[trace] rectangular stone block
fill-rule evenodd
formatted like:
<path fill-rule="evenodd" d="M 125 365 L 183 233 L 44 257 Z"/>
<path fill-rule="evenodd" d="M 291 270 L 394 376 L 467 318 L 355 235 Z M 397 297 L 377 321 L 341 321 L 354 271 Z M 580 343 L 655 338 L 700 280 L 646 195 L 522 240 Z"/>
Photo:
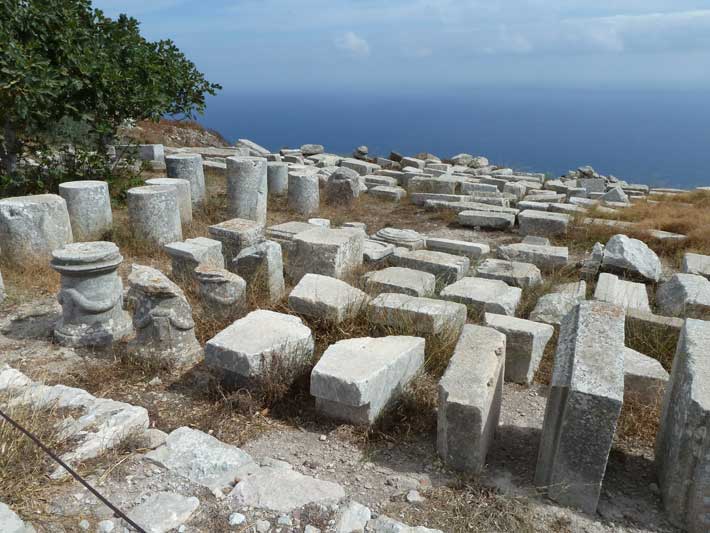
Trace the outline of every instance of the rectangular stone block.
<path fill-rule="evenodd" d="M 267 240 L 243 249 L 234 260 L 230 269 L 246 280 L 251 291 L 263 291 L 265 299 L 271 303 L 279 301 L 285 295 L 285 288 L 282 250 L 280 244 L 274 241 Z"/>
<path fill-rule="evenodd" d="M 474 260 L 478 259 L 490 253 L 490 248 L 487 244 L 465 241 L 440 238 L 432 238 L 428 237 L 426 240 L 426 246 L 429 250 L 457 255 L 462 255 Z"/>
<path fill-rule="evenodd" d="M 522 288 L 533 287 L 542 283 L 542 276 L 539 268 L 531 263 L 518 262 L 500 259 L 488 258 L 479 264 L 476 268 L 476 276 L 481 278 L 501 280 L 509 285 Z"/>
<path fill-rule="evenodd" d="M 368 296 L 362 291 L 351 286 L 345 282 L 331 277 L 314 274 L 306 274 L 291 292 L 288 298 L 289 307 L 298 314 L 330 322 L 339 323 L 360 313 L 369 300 Z"/>
<path fill-rule="evenodd" d="M 404 188 L 397 186 L 388 186 L 381 185 L 370 188 L 367 193 L 371 196 L 385 200 L 398 202 L 399 201 L 407 196 L 407 192 Z"/>
<path fill-rule="evenodd" d="M 685 253 L 683 260 L 681 272 L 683 273 L 700 275 L 706 278 L 710 279 L 710 256 L 691 253 Z"/>
<path fill-rule="evenodd" d="M 363 254 L 365 235 L 360 229 L 333 229 L 321 227 L 314 228 L 297 234 L 293 240 L 293 248 L 289 254 L 287 268 L 288 273 L 293 282 L 297 282 L 307 273 L 314 273 L 341 279 L 349 277 L 363 264 Z"/>
<path fill-rule="evenodd" d="M 525 243 L 516 243 L 512 244 L 498 246 L 498 256 L 503 259 L 532 263 L 542 270 L 546 272 L 554 271 L 567 265 L 569 256 L 567 247 L 531 244 Z"/>
<path fill-rule="evenodd" d="M 418 337 L 396 336 L 377 338 L 359 338 L 343 340 L 331 345 L 325 352 L 311 373 L 310 392 L 316 399 L 316 408 L 326 416 L 356 424 L 369 425 L 373 423 L 392 400 L 396 398 L 409 381 L 418 373 L 424 363 L 425 339 Z"/>
<path fill-rule="evenodd" d="M 475 277 L 464 277 L 463 279 L 444 288 L 440 293 L 440 298 L 464 304 L 467 308 L 470 317 L 475 320 L 479 319 L 486 312 L 502 314 L 513 316 L 521 299 L 522 289 L 518 287 L 512 287 L 502 281 Z"/>
<path fill-rule="evenodd" d="M 485 229 L 491 229 L 504 230 L 512 228 L 515 223 L 515 215 L 511 213 L 487 211 L 480 211 L 464 210 L 458 213 L 457 221 L 461 226 L 471 227 Z"/>
<path fill-rule="evenodd" d="M 460 184 L 460 180 L 452 178 L 442 177 L 433 178 L 421 177 L 409 179 L 408 188 L 408 193 L 424 193 L 447 194 L 453 195 L 456 194 Z"/>
<path fill-rule="evenodd" d="M 663 367 L 658 360 L 627 347 L 624 356 L 624 388 L 625 400 L 632 396 L 637 400 L 649 406 L 661 405 L 669 378 L 669 374 Z"/>
<path fill-rule="evenodd" d="M 422 271 L 432 273 L 436 278 L 438 283 L 452 283 L 464 277 L 468 272 L 470 265 L 470 260 L 466 257 L 427 250 L 414 250 L 405 252 L 393 254 L 389 260 L 393 265 Z"/>
<path fill-rule="evenodd" d="M 651 312 L 646 286 L 641 283 L 637 283 L 619 279 L 618 276 L 606 273 L 601 273 L 598 278 L 597 284 L 595 290 L 594 299 L 614 304 L 619 306 L 625 309 L 629 308 L 636 309 L 643 312 Z"/>
<path fill-rule="evenodd" d="M 222 251 L 225 261 L 225 265 L 230 266 L 241 250 L 252 245 L 256 244 L 264 239 L 264 229 L 262 225 L 254 221 L 236 218 L 215 225 L 209 226 L 208 231 L 211 236 L 222 243 Z"/>
<path fill-rule="evenodd" d="M 479 474 L 485 465 L 486 456 L 492 442 L 499 421 L 503 384 L 503 372 L 506 356 L 506 341 L 505 336 L 491 328 L 472 325 L 465 325 L 446 371 L 439 384 L 438 391 L 437 451 L 444 462 L 454 469 L 473 474 Z"/>
<path fill-rule="evenodd" d="M 568 214 L 544 212 L 533 210 L 525 210 L 518 214 L 519 231 L 521 235 L 534 235 L 548 237 L 566 234 L 570 219 Z"/>
<path fill-rule="evenodd" d="M 224 268 L 224 257 L 222 251 L 222 245 L 221 241 L 200 237 L 179 242 L 176 242 L 164 245 L 165 251 L 171 258 L 173 277 L 179 280 L 187 280 L 192 279 L 194 270 L 197 266 L 204 265 L 219 268 Z"/>
<path fill-rule="evenodd" d="M 368 320 L 374 324 L 392 328 L 397 331 L 410 332 L 423 335 L 451 332 L 458 333 L 466 321 L 466 307 L 458 303 L 394 293 L 383 293 L 372 300 L 368 306 L 367 311 Z"/>
<path fill-rule="evenodd" d="M 548 497 L 560 504 L 580 509 L 591 514 L 596 511 L 607 462 L 623 401 L 624 385 L 624 312 L 622 308 L 604 302 L 588 301 L 577 305 L 562 321 L 552 380 L 545 413 L 535 478 L 536 485 L 546 490 Z"/>
<path fill-rule="evenodd" d="M 396 293 L 407 294 L 412 296 L 427 297 L 434 296 L 436 285 L 436 279 L 434 275 L 430 273 L 417 270 L 399 267 L 390 267 L 382 270 L 370 272 L 363 275 L 362 284 L 367 294 L 376 295 L 383 293 Z"/>

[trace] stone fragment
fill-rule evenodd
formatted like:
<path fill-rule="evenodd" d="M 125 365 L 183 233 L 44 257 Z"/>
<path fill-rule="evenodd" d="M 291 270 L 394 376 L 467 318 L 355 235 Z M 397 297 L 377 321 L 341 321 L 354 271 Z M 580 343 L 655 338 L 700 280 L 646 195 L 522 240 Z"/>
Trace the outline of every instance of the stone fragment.
<path fill-rule="evenodd" d="M 367 507 L 355 501 L 351 501 L 339 511 L 339 515 L 335 524 L 335 533 L 343 533 L 364 532 L 368 522 L 371 518 L 371 510 Z"/>
<path fill-rule="evenodd" d="M 625 274 L 638 277 L 645 281 L 657 282 L 660 278 L 662 269 L 658 256 L 642 241 L 630 238 L 623 234 L 619 234 L 612 237 L 607 243 L 603 251 L 602 269 L 609 272 Z"/>
<path fill-rule="evenodd" d="M 71 226 L 74 241 L 81 242 L 102 240 L 111 233 L 113 220 L 112 215 L 108 184 L 103 181 L 86 180 L 82 181 L 68 182 L 59 184 L 59 195 L 65 200 Z"/>
<path fill-rule="evenodd" d="M 172 265 L 172 274 L 175 279 L 183 281 L 188 281 L 193 279 L 194 271 L 198 266 L 203 265 L 215 268 L 224 268 L 224 259 L 222 251 L 222 243 L 216 240 L 203 237 L 199 237 L 179 242 L 167 243 L 163 248 L 170 257 Z"/>
<path fill-rule="evenodd" d="M 146 458 L 180 476 L 214 491 L 219 491 L 234 484 L 241 470 L 250 465 L 255 465 L 251 456 L 235 446 L 224 443 L 209 434 L 187 427 L 182 427 L 175 430 L 168 435 L 165 445 L 146 454 Z"/>
<path fill-rule="evenodd" d="M 513 316 L 521 299 L 522 291 L 519 287 L 512 287 L 502 281 L 475 277 L 466 277 L 444 288 L 439 295 L 443 299 L 464 304 L 468 309 L 469 316 L 474 319 L 481 317 L 484 312 L 503 314 Z"/>
<path fill-rule="evenodd" d="M 574 507 L 591 514 L 596 511 L 607 462 L 623 401 L 624 383 L 624 311 L 619 307 L 604 302 L 590 301 L 580 303 L 563 319 L 542 431 L 535 481 L 537 486 L 545 489 L 549 498 L 563 505 Z"/>
<path fill-rule="evenodd" d="M 234 260 L 242 250 L 260 242 L 264 239 L 264 230 L 263 226 L 254 221 L 236 218 L 215 225 L 209 226 L 208 231 L 211 237 L 221 242 L 225 265 L 231 268 Z"/>
<path fill-rule="evenodd" d="M 652 406 L 660 405 L 670 376 L 658 360 L 626 347 L 624 354 L 624 394 L 626 399 L 633 397 L 644 404 Z"/>
<path fill-rule="evenodd" d="M 188 181 L 191 201 L 192 205 L 199 205 L 205 202 L 206 198 L 206 190 L 202 157 L 200 154 L 186 153 L 181 154 L 174 154 L 166 156 L 165 160 L 167 177 L 175 179 Z M 227 164 L 228 169 L 230 164 Z"/>
<path fill-rule="evenodd" d="M 492 327 L 506 336 L 506 350 L 505 381 L 517 383 L 529 386 L 532 382 L 546 348 L 554 333 L 554 327 L 550 325 L 498 314 L 485 313 L 484 322 L 486 326 Z"/>
<path fill-rule="evenodd" d="M 375 197 L 390 201 L 398 202 L 407 196 L 407 192 L 404 188 L 397 186 L 390 186 L 381 185 L 370 188 L 367 193 L 373 197 Z"/>
<path fill-rule="evenodd" d="M 283 196 L 287 195 L 288 189 L 288 164 L 283 162 L 267 162 L 267 188 L 269 196 Z"/>
<path fill-rule="evenodd" d="M 710 318 L 710 280 L 700 275 L 678 273 L 673 275 L 669 280 L 661 284 L 656 293 L 656 303 L 661 314 L 677 317 L 704 319 Z"/>
<path fill-rule="evenodd" d="M 370 520 L 367 524 L 366 531 L 376 533 L 443 533 L 442 531 L 419 526 L 420 527 L 411 527 L 401 522 L 395 520 L 384 515 L 379 515 L 376 519 Z"/>
<path fill-rule="evenodd" d="M 621 187 L 614 187 L 607 192 L 601 197 L 601 201 L 606 203 L 611 202 L 617 202 L 627 204 L 629 203 L 629 199 L 625 192 L 623 191 Z"/>
<path fill-rule="evenodd" d="M 413 230 L 405 229 L 400 229 L 388 227 L 378 230 L 372 237 L 371 239 L 383 242 L 395 245 L 395 246 L 407 248 L 411 250 L 416 250 L 425 248 L 426 244 L 426 237 L 423 235 Z"/>
<path fill-rule="evenodd" d="M 163 186 L 172 187 L 176 193 L 181 222 L 183 225 L 190 224 L 193 218 L 192 211 L 192 205 L 190 183 L 186 180 L 181 180 L 169 178 L 154 178 L 144 181 L 147 186 Z"/>
<path fill-rule="evenodd" d="M 331 322 L 338 323 L 358 315 L 369 301 L 368 296 L 363 292 L 349 285 L 343 281 L 331 277 L 314 274 L 306 274 L 291 292 L 288 298 L 289 307 L 295 312 L 301 315 Z"/>
<path fill-rule="evenodd" d="M 233 262 L 232 270 L 245 279 L 252 291 L 259 296 L 264 296 L 269 303 L 273 303 L 282 299 L 285 293 L 282 250 L 278 242 L 266 240 L 241 250 Z"/>
<path fill-rule="evenodd" d="M 706 278 L 710 279 L 710 256 L 691 253 L 687 252 L 684 256 L 682 266 L 681 273 L 701 275 Z"/>
<path fill-rule="evenodd" d="M 492 229 L 503 230 L 512 228 L 515 223 L 515 215 L 510 213 L 487 211 L 465 210 L 458 213 L 457 221 L 462 226 L 485 229 Z"/>
<path fill-rule="evenodd" d="M 214 267 L 207 265 L 201 265 L 194 269 L 194 278 L 197 284 L 197 288 L 203 309 L 213 316 L 218 319 L 225 319 L 234 318 L 246 308 L 246 291 L 247 283 L 243 278 L 222 268 Z"/>
<path fill-rule="evenodd" d="M 52 251 L 74 241 L 66 202 L 62 197 L 50 194 L 38 195 L 0 199 L 0 250 L 3 258 L 14 265 L 33 264 L 38 261 L 44 262 L 50 259 Z"/>
<path fill-rule="evenodd" d="M 539 298 L 535 307 L 529 316 L 530 320 L 555 325 L 560 325 L 564 317 L 579 303 L 586 299 L 586 283 L 583 281 L 564 284 L 557 287 L 550 293 L 544 295 Z"/>
<path fill-rule="evenodd" d="M 553 246 L 549 246 L 549 244 L 534 244 L 522 242 L 498 246 L 498 256 L 503 259 L 531 263 L 539 268 L 543 271 L 549 272 L 563 267 L 567 265 L 569 256 L 567 247 Z"/>
<path fill-rule="evenodd" d="M 397 331 L 410 332 L 423 335 L 447 333 L 458 333 L 466 320 L 466 307 L 460 304 L 438 300 L 395 293 L 382 293 L 369 303 L 367 311 L 368 320 L 375 324 L 391 328 Z"/>
<path fill-rule="evenodd" d="M 309 220 L 308 218 L 308 223 L 314 226 L 324 227 L 329 228 L 331 227 L 331 222 L 329 219 L 321 218 L 310 218 Z"/>
<path fill-rule="evenodd" d="M 603 193 L 606 188 L 606 181 L 602 178 L 582 178 L 577 180 L 578 186 L 585 189 L 589 193 L 595 193 L 593 192 Z"/>
<path fill-rule="evenodd" d="M 442 176 L 437 178 L 425 177 L 418 177 L 410 179 L 408 183 L 408 193 L 423 193 L 446 194 L 452 195 L 457 193 L 460 184 L 460 180 L 449 177 Z"/>
<path fill-rule="evenodd" d="M 395 245 L 365 238 L 363 248 L 363 261 L 370 263 L 381 261 L 392 255 L 395 250 Z"/>
<path fill-rule="evenodd" d="M 4 503 L 0 501 L 0 531 L 7 533 L 35 533 L 36 531 L 34 527 L 30 524 L 22 521 L 18 515 Z"/>
<path fill-rule="evenodd" d="M 340 279 L 349 278 L 363 262 L 364 233 L 355 229 L 333 229 L 317 227 L 311 229 L 298 234 L 293 238 L 294 247 L 289 255 L 287 267 L 290 278 L 296 283 L 307 273 L 315 273 Z"/>
<path fill-rule="evenodd" d="M 127 190 L 127 198 L 129 221 L 131 229 L 137 240 L 160 246 L 168 243 L 182 240 L 182 228 L 176 187 L 164 186 L 141 186 Z"/>
<path fill-rule="evenodd" d="M 230 376 L 240 381 L 257 379 L 276 366 L 295 371 L 309 362 L 313 354 L 314 342 L 311 331 L 298 317 L 265 310 L 257 310 L 236 321 L 207 342 L 205 346 L 205 362 L 207 366 L 224 371 Z M 290 379 L 296 379 L 294 374 Z"/>
<path fill-rule="evenodd" d="M 123 260 L 115 243 L 99 241 L 97 242 L 68 244 L 52 252 L 51 267 L 61 275 L 61 288 L 57 298 L 62 307 L 62 317 L 54 327 L 54 337 L 63 346 L 108 346 L 132 334 L 132 327 L 129 315 L 123 311 L 123 285 L 117 271 Z"/>
<path fill-rule="evenodd" d="M 433 274 L 437 278 L 437 283 L 448 284 L 459 280 L 467 274 L 470 266 L 470 260 L 466 257 L 439 252 L 424 250 L 413 250 L 400 253 L 396 253 L 390 258 L 390 262 L 395 266 L 419 270 Z"/>
<path fill-rule="evenodd" d="M 227 182 L 228 212 L 231 217 L 255 221 L 261 225 L 265 225 L 267 214 L 267 160 L 261 157 L 235 157 L 227 157 Z"/>
<path fill-rule="evenodd" d="M 426 248 L 433 251 L 465 256 L 472 260 L 476 260 L 490 253 L 490 248 L 487 244 L 465 241 L 440 238 L 436 238 L 426 237 Z"/>
<path fill-rule="evenodd" d="M 369 272 L 363 275 L 362 282 L 364 288 L 367 293 L 371 295 L 377 295 L 383 293 L 398 293 L 421 297 L 429 297 L 433 296 L 436 288 L 436 277 L 430 273 L 412 269 L 399 267 L 389 267 L 382 270 Z"/>
<path fill-rule="evenodd" d="M 328 348 L 314 368 L 311 374 L 310 392 L 316 399 L 316 408 L 326 416 L 356 424 L 369 425 L 375 421 L 384 409 L 402 390 L 421 368 L 424 362 L 425 340 L 419 337 L 387 336 L 389 337 L 348 339 L 337 342 Z"/>
<path fill-rule="evenodd" d="M 317 175 L 312 174 L 300 171 L 290 171 L 288 177 L 288 207 L 295 212 L 305 216 L 315 214 L 318 212 L 320 204 L 319 179 Z"/>
<path fill-rule="evenodd" d="M 710 395 L 708 391 L 708 377 L 710 373 L 710 360 L 707 355 L 707 350 L 710 345 L 710 322 L 688 319 L 685 324 L 677 347 L 669 384 L 666 389 L 661 416 L 661 423 L 656 438 L 655 461 L 661 495 L 667 515 L 673 524 L 690 532 L 703 532 L 707 530 L 708 505 L 707 501 L 708 473 L 710 469 L 710 443 L 707 430 L 710 417 Z"/>
<path fill-rule="evenodd" d="M 521 235 L 534 235 L 548 237 L 553 236 L 557 236 L 565 234 L 570 221 L 570 216 L 562 213 L 556 213 L 544 212 L 533 210 L 524 210 L 518 214 L 519 231 Z"/>
<path fill-rule="evenodd" d="M 490 328 L 468 324 L 464 327 L 448 366 L 438 386 L 437 452 L 444 462 L 454 469 L 471 474 L 479 474 L 484 468 L 488 450 L 493 441 L 500 415 L 506 354 L 506 339 L 504 335 Z"/>
<path fill-rule="evenodd" d="M 346 168 L 339 168 L 329 176 L 325 189 L 325 202 L 330 205 L 334 205 L 351 206 L 360 195 L 360 175 L 352 169 Z"/>
<path fill-rule="evenodd" d="M 197 497 L 186 497 L 176 493 L 168 492 L 158 492 L 151 495 L 143 502 L 131 510 L 128 515 L 131 520 L 140 526 L 148 533 L 165 533 L 178 527 L 187 522 L 199 506 L 200 502 Z"/>
<path fill-rule="evenodd" d="M 141 357 L 155 357 L 179 364 L 193 364 L 200 356 L 201 348 L 195 336 L 195 325 L 192 315 L 192 309 L 181 289 L 158 270 L 153 268 L 134 264 L 128 279 L 129 284 L 128 301 L 133 313 L 133 325 L 136 331 L 136 336 L 133 347 Z"/>
<path fill-rule="evenodd" d="M 636 283 L 619 279 L 617 276 L 607 273 L 600 273 L 594 295 L 594 299 L 614 304 L 626 309 L 631 308 L 646 312 L 651 312 L 646 286 L 641 283 Z M 710 282 L 708 284 L 710 288 Z"/>
<path fill-rule="evenodd" d="M 271 153 L 270 151 L 264 147 L 250 140 L 246 139 L 238 139 L 234 147 L 246 149 L 246 155 L 257 157 L 264 157 Z"/>
<path fill-rule="evenodd" d="M 542 278 L 540 270 L 534 264 L 507 260 L 489 258 L 480 263 L 476 268 L 476 276 L 482 278 L 498 280 L 503 281 L 509 285 L 522 288 L 533 287 L 542 283 Z"/>
<path fill-rule="evenodd" d="M 324 153 L 325 149 L 324 149 L 323 145 L 317 144 L 303 144 L 300 149 L 301 153 L 305 156 L 311 156 Z"/>
<path fill-rule="evenodd" d="M 307 222 L 297 221 L 291 221 L 271 226 L 266 229 L 266 237 L 282 244 L 292 241 L 295 236 L 299 233 L 313 229 L 314 225 Z"/>

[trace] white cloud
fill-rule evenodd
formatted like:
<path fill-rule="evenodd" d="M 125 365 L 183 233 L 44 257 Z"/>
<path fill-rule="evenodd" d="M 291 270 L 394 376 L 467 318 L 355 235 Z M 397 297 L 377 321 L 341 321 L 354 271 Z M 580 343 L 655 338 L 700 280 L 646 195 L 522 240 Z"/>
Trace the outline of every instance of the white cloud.
<path fill-rule="evenodd" d="M 366 40 L 350 30 L 335 38 L 335 43 L 336 47 L 347 52 L 356 57 L 366 57 L 370 55 L 370 45 Z"/>

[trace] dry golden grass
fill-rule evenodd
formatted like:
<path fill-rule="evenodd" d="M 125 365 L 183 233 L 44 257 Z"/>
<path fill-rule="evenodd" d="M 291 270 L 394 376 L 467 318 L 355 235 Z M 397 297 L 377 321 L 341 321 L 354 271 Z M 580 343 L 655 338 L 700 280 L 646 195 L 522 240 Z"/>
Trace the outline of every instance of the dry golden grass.
<path fill-rule="evenodd" d="M 137 128 L 133 129 L 129 129 L 121 132 L 124 136 L 138 143 L 149 144 L 163 144 L 167 146 L 175 145 L 180 146 L 185 144 L 180 142 L 174 143 L 173 137 L 181 138 L 186 136 L 183 132 L 188 132 L 191 130 L 198 133 L 210 133 L 209 142 L 204 145 L 209 146 L 229 146 L 228 142 L 220 133 L 215 130 L 205 128 L 196 121 L 188 120 L 179 120 L 161 119 L 158 121 L 144 120 L 137 123 Z"/>
<path fill-rule="evenodd" d="M 554 291 L 555 288 L 561 284 L 575 282 L 579 281 L 579 272 L 574 265 L 569 265 L 543 275 L 543 281 L 539 285 L 523 288 L 521 299 L 516 312 L 516 316 L 523 318 L 528 318 L 540 297 Z"/>
<path fill-rule="evenodd" d="M 659 361 L 664 368 L 670 373 L 674 357 L 679 336 L 679 332 L 671 328 L 651 325 L 627 319 L 626 324 L 625 339 L 625 343 L 628 347 L 655 359 Z"/>
<path fill-rule="evenodd" d="M 37 298 L 56 295 L 60 288 L 60 275 L 49 266 L 49 260 L 44 259 L 20 265 L 14 264 L 4 261 L 0 261 L 0 266 L 7 292 L 7 299 L 2 305 L 9 305 Z"/>
<path fill-rule="evenodd" d="M 623 447 L 630 447 L 652 449 L 655 443 L 656 435 L 659 428 L 662 405 L 662 396 L 659 394 L 652 403 L 648 403 L 633 395 L 625 395 L 621 414 L 618 423 L 615 441 Z"/>

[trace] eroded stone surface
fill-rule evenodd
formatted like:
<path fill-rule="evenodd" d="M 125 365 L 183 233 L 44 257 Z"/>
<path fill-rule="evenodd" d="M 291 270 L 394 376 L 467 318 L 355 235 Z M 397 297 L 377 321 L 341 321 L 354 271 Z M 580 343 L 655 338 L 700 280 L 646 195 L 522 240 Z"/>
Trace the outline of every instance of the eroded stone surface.
<path fill-rule="evenodd" d="M 464 304 L 469 310 L 469 315 L 473 318 L 478 318 L 485 312 L 498 313 L 513 316 L 520 301 L 522 290 L 517 287 L 512 287 L 502 281 L 475 277 L 466 277 L 444 288 L 440 294 L 441 298 Z"/>
<path fill-rule="evenodd" d="M 401 253 L 396 253 L 390 258 L 390 262 L 395 266 L 419 270 L 433 274 L 436 278 L 438 283 L 452 283 L 461 279 L 467 274 L 470 266 L 470 261 L 468 257 L 459 256 L 445 253 L 426 250 L 414 250 Z"/>
<path fill-rule="evenodd" d="M 314 274 L 306 274 L 288 296 L 288 303 L 292 310 L 301 315 L 337 323 L 357 315 L 361 312 L 369 300 L 368 296 L 362 291 L 351 286 L 345 282 L 331 277 Z"/>
<path fill-rule="evenodd" d="M 426 297 L 433 296 L 436 288 L 436 277 L 430 273 L 412 269 L 400 267 L 389 267 L 382 270 L 370 272 L 364 274 L 362 280 L 365 291 L 369 294 L 374 295 L 385 293 L 400 293 L 409 295 Z"/>
<path fill-rule="evenodd" d="M 660 285 L 656 294 L 656 302 L 661 314 L 678 317 L 686 317 L 702 319 L 710 318 L 710 280 L 701 276 L 692 274 L 674 274 L 668 281 Z"/>
<path fill-rule="evenodd" d="M 603 253 L 602 268 L 607 271 L 625 273 L 638 276 L 645 281 L 659 281 L 662 269 L 659 258 L 645 243 L 637 239 L 630 238 L 625 235 L 620 234 L 614 236 L 607 242 Z"/>
<path fill-rule="evenodd" d="M 594 295 L 594 299 L 614 304 L 619 306 L 625 309 L 630 308 L 645 312 L 651 312 L 646 286 L 641 283 L 636 283 L 619 279 L 617 276 L 607 273 L 600 273 Z"/>
<path fill-rule="evenodd" d="M 341 279 L 348 277 L 363 263 L 364 234 L 356 229 L 333 229 L 317 227 L 311 229 L 297 234 L 294 238 L 294 248 L 289 255 L 287 267 L 289 275 L 294 282 L 298 281 L 307 273 L 314 273 Z"/>
<path fill-rule="evenodd" d="M 531 263 L 527 263 L 507 260 L 489 258 L 480 263 L 476 268 L 476 276 L 482 278 L 498 280 L 503 281 L 509 285 L 522 288 L 533 287 L 542 283 L 542 276 L 538 267 Z"/>
<path fill-rule="evenodd" d="M 438 334 L 446 331 L 459 332 L 466 319 L 466 306 L 457 303 L 393 293 L 383 293 L 371 301 L 367 310 L 368 319 L 374 323 L 393 328 L 400 331 L 411 331 L 421 334 Z"/>

